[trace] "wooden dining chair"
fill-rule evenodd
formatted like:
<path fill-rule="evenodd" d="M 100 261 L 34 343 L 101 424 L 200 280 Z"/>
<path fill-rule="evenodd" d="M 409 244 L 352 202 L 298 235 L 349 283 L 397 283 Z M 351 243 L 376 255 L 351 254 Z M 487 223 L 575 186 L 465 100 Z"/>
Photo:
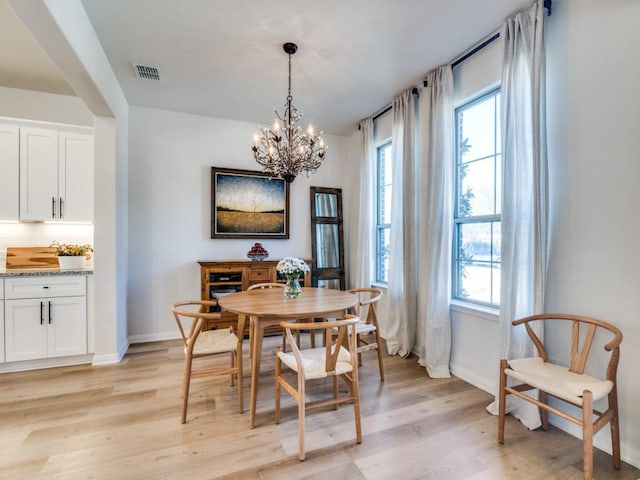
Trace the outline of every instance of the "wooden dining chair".
<path fill-rule="evenodd" d="M 362 440 L 360 412 L 356 341 L 356 328 L 359 318 L 348 314 L 344 320 L 302 323 L 284 322 L 279 323 L 284 329 L 286 337 L 292 352 L 283 352 L 279 347 L 276 351 L 275 395 L 275 424 L 280 423 L 280 388 L 283 388 L 296 399 L 298 406 L 298 457 L 302 462 L 305 458 L 305 445 L 304 440 L 306 411 L 332 405 L 336 408 L 340 403 L 353 402 L 356 433 L 356 441 L 359 445 Z M 333 394 L 331 399 L 309 403 L 305 402 L 306 381 L 333 377 Z M 317 348 L 300 349 L 292 334 L 302 329 L 314 332 L 319 330 L 324 332 L 325 345 Z M 338 376 L 347 384 L 347 394 L 340 396 L 338 388 Z M 285 377 L 292 372 L 296 375 L 296 383 L 290 383 Z M 337 334 L 333 335 L 333 328 L 337 328 Z"/>
<path fill-rule="evenodd" d="M 237 336 L 232 329 L 211 330 L 205 331 L 203 327 L 207 321 L 219 319 L 220 313 L 208 313 L 209 307 L 217 306 L 217 300 L 192 300 L 174 303 L 171 307 L 184 345 L 184 366 L 183 371 L 181 424 L 186 422 L 190 384 L 191 378 L 204 376 L 229 374 L 232 387 L 237 380 L 238 408 L 239 413 L 243 413 L 242 380 L 242 339 Z M 193 360 L 226 353 L 230 354 L 230 365 L 226 367 L 211 367 L 193 370 Z M 189 329 L 184 329 L 187 324 Z"/>
<path fill-rule="evenodd" d="M 359 298 L 358 311 L 353 313 L 358 315 L 362 319 L 356 326 L 357 334 L 358 366 L 362 366 L 362 353 L 369 350 L 376 350 L 377 352 L 380 381 L 384 381 L 384 376 L 383 355 L 379 331 L 377 312 L 377 303 L 382 297 L 382 290 L 375 288 L 356 288 L 345 291 L 355 294 Z"/>
<path fill-rule="evenodd" d="M 498 441 L 501 445 L 504 441 L 504 432 L 506 408 L 506 396 L 510 394 L 538 406 L 540 410 L 543 430 L 548 428 L 548 411 L 581 427 L 583 440 L 583 474 L 585 480 L 591 480 L 593 476 L 593 437 L 605 424 L 610 423 L 611 433 L 613 465 L 615 469 L 620 469 L 620 441 L 617 396 L 617 381 L 616 377 L 619 358 L 619 346 L 622 340 L 622 334 L 618 328 L 604 321 L 582 316 L 563 314 L 539 314 L 513 321 L 513 326 L 524 325 L 538 352 L 539 357 L 510 360 L 502 359 L 500 363 Z M 533 331 L 530 325 L 534 321 L 557 322 L 567 321 L 571 323 L 572 330 L 570 350 L 570 361 L 568 367 L 549 362 L 548 354 L 542 342 Z M 604 344 L 604 350 L 610 352 L 605 374 L 603 379 L 584 373 L 593 341 L 601 332 L 607 336 L 608 343 Z M 574 416 L 548 404 L 549 395 L 581 409 L 581 416 Z M 607 396 L 608 406 L 604 413 L 594 409 L 594 402 Z M 522 393 L 536 388 L 539 393 L 537 399 Z M 521 383 L 512 386 L 506 385 L 509 378 Z"/>

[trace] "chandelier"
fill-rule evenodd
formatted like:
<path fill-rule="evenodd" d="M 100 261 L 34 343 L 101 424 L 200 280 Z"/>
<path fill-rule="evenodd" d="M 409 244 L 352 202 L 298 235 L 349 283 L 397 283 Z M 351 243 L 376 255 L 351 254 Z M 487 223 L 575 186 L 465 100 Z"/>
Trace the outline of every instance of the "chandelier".
<path fill-rule="evenodd" d="M 322 133 L 316 134 L 311 126 L 303 133 L 298 123 L 303 116 L 292 103 L 291 84 L 291 57 L 297 50 L 297 44 L 288 42 L 283 45 L 283 49 L 288 55 L 288 95 L 284 105 L 285 109 L 282 116 L 275 112 L 277 118 L 272 128 L 261 128 L 254 136 L 254 143 L 252 148 L 255 160 L 263 167 L 264 171 L 276 177 L 281 177 L 287 182 L 292 182 L 299 173 L 303 172 L 307 174 L 314 172 L 319 168 L 327 150 L 321 137 Z"/>

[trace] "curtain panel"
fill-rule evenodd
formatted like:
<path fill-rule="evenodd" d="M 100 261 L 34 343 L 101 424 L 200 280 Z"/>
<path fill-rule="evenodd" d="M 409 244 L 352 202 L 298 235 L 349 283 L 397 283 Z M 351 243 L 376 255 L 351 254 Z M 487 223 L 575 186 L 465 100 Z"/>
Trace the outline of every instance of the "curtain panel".
<path fill-rule="evenodd" d="M 394 100 L 392 122 L 392 176 L 393 180 L 391 206 L 390 244 L 388 282 L 388 314 L 382 332 L 387 344 L 388 353 L 406 357 L 412 353 L 416 341 L 417 279 L 417 257 L 416 242 L 417 220 L 415 180 L 416 176 L 416 103 L 413 89 L 409 89 Z"/>
<path fill-rule="evenodd" d="M 359 210 L 357 222 L 356 243 L 352 250 L 355 254 L 355 266 L 351 288 L 370 287 L 373 277 L 373 259 L 374 255 L 373 248 L 376 233 L 375 228 L 376 224 L 375 197 L 376 175 L 376 150 L 374 142 L 374 123 L 372 117 L 368 117 L 360 122 L 360 143 L 362 155 L 359 181 L 360 185 Z"/>
<path fill-rule="evenodd" d="M 544 8 L 541 0 L 529 9 L 510 18 L 503 27 L 501 34 L 504 40 L 504 62 L 502 80 L 502 150 L 503 154 L 501 280 L 500 321 L 501 358 L 511 359 L 535 356 L 534 349 L 523 326 L 514 328 L 510 323 L 515 319 L 544 312 L 544 292 L 547 268 L 548 246 L 548 198 L 544 69 Z M 510 395 L 506 408 L 532 430 L 541 424 L 537 407 Z M 490 412 L 497 414 L 497 400 L 488 407 Z M 542 324 L 536 333 L 542 340 Z"/>
<path fill-rule="evenodd" d="M 431 378 L 450 377 L 449 365 L 451 346 L 450 300 L 451 296 L 451 261 L 453 218 L 454 146 L 453 89 L 453 77 L 451 65 L 438 68 L 427 75 L 427 85 L 420 95 L 419 106 L 419 138 L 420 142 L 417 186 L 419 218 L 417 236 L 419 267 L 417 273 L 418 292 L 416 352 Z"/>

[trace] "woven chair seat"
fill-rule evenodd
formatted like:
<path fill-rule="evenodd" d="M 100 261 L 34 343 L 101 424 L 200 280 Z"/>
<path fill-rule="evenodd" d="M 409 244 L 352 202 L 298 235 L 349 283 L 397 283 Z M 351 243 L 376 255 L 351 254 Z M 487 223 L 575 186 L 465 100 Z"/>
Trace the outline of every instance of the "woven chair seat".
<path fill-rule="evenodd" d="M 305 379 L 311 379 L 326 378 L 328 374 L 325 368 L 326 356 L 326 347 L 319 347 L 311 349 L 300 350 L 300 354 L 302 361 L 302 367 Z M 347 349 L 340 347 L 338 358 L 335 369 L 335 375 L 341 375 L 352 371 L 351 358 Z M 279 351 L 278 356 L 286 366 L 297 373 L 299 373 L 297 363 L 294 354 L 285 352 Z"/>
<path fill-rule="evenodd" d="M 584 374 L 573 373 L 566 367 L 545 362 L 539 357 L 534 357 L 507 361 L 511 369 L 506 369 L 505 373 L 510 377 L 515 378 L 525 383 L 578 406 L 582 406 L 582 397 L 585 390 L 591 391 L 594 401 L 604 397 L 613 389 L 613 381 L 603 380 Z"/>

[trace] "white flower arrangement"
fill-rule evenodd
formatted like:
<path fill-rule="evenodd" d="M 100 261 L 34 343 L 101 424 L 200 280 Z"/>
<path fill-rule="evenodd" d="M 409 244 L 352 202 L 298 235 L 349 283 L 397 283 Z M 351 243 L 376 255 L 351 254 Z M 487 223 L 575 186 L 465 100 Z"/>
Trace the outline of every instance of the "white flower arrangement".
<path fill-rule="evenodd" d="M 295 257 L 286 257 L 278 262 L 277 267 L 277 272 L 281 274 L 287 276 L 291 275 L 300 276 L 305 273 L 309 272 L 309 267 L 307 263 L 303 260 Z"/>

